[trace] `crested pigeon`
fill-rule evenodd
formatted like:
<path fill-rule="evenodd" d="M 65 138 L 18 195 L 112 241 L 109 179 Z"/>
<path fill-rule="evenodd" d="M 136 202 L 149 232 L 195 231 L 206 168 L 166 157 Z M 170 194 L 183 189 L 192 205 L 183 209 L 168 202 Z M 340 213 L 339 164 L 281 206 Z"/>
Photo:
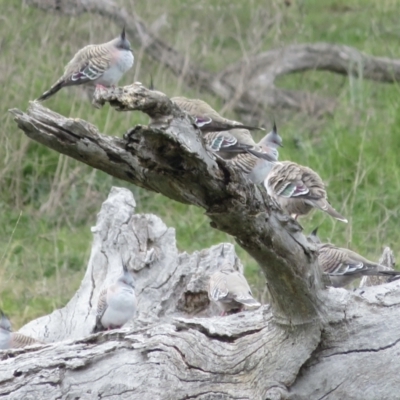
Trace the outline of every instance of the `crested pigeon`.
<path fill-rule="evenodd" d="M 120 36 L 106 43 L 97 45 L 89 45 L 79 50 L 65 68 L 64 73 L 51 88 L 40 96 L 36 101 L 42 101 L 47 99 L 64 87 L 69 86 L 87 84 L 106 87 L 115 86 L 124 74 L 133 66 L 134 58 L 131 48 L 130 42 L 126 39 L 125 26 Z"/>
<path fill-rule="evenodd" d="M 130 271 L 124 265 L 123 272 L 116 282 L 108 287 L 102 290 L 99 296 L 97 310 L 96 323 L 92 333 L 95 333 L 106 330 L 120 328 L 134 316 L 136 312 L 136 298 L 134 290 L 134 280 Z"/>
<path fill-rule="evenodd" d="M 209 299 L 217 304 L 222 311 L 221 315 L 225 315 L 229 313 L 233 313 L 237 311 L 242 311 L 245 307 L 252 308 L 257 308 L 262 305 L 254 299 L 250 288 L 244 275 L 234 269 L 232 263 L 231 263 L 224 259 L 219 270 L 213 273 L 210 277 L 208 291 Z M 223 256 L 223 247 L 221 255 Z"/>
<path fill-rule="evenodd" d="M 265 153 L 269 154 L 273 157 L 275 161 L 277 161 L 279 157 L 278 147 L 283 147 L 283 142 L 282 138 L 278 133 L 276 124 L 274 121 L 273 127 L 271 132 L 270 132 L 264 137 L 259 141 L 258 145 Z"/>
<path fill-rule="evenodd" d="M 268 175 L 279 156 L 278 147 L 283 147 L 283 142 L 281 136 L 277 133 L 276 124 L 274 123 L 272 131 L 265 136 L 258 144 L 258 146 L 263 154 L 265 154 L 269 157 L 259 158 L 252 157 L 248 154 L 242 155 L 238 155 L 234 160 L 242 170 L 246 171 L 248 177 L 254 184 L 261 184 Z"/>
<path fill-rule="evenodd" d="M 318 255 L 318 261 L 321 268 L 325 274 L 329 275 L 332 287 L 342 287 L 346 286 L 356 279 L 366 275 L 373 276 L 382 276 L 391 277 L 400 275 L 400 271 L 387 270 L 386 267 L 371 261 L 348 249 L 336 247 L 335 245 L 328 243 L 321 243 L 321 242 L 317 235 L 317 229 L 315 229 L 308 238 L 312 243 L 316 244 L 319 252 Z"/>
<path fill-rule="evenodd" d="M 254 126 L 248 126 L 236 121 L 227 119 L 221 116 L 220 114 L 204 101 L 197 99 L 190 99 L 183 97 L 174 97 L 170 99 L 180 108 L 185 111 L 194 118 L 197 126 L 203 133 L 225 131 L 232 129 L 239 128 L 251 130 L 264 130 L 263 128 Z"/>
<path fill-rule="evenodd" d="M 335 210 L 328 201 L 324 183 L 318 174 L 310 168 L 288 161 L 276 162 L 264 182 L 266 188 L 268 193 L 280 206 L 283 211 L 290 215 L 294 215 L 295 220 L 298 216 L 307 215 L 314 207 L 321 210 L 342 222 L 347 223 L 347 219 Z"/>
<path fill-rule="evenodd" d="M 237 129 L 221 132 L 210 132 L 205 134 L 203 138 L 208 148 L 223 158 L 228 160 L 233 158 L 239 154 L 248 154 L 271 161 L 274 159 L 269 155 L 263 152 L 262 149 L 248 139 L 246 139 L 244 143 L 240 138 L 243 134 L 234 133 Z"/>
<path fill-rule="evenodd" d="M 36 344 L 41 344 L 41 342 L 17 332 L 12 332 L 11 324 L 7 316 L 0 309 L 0 350 L 6 349 L 17 348 L 21 348 L 29 346 Z"/>

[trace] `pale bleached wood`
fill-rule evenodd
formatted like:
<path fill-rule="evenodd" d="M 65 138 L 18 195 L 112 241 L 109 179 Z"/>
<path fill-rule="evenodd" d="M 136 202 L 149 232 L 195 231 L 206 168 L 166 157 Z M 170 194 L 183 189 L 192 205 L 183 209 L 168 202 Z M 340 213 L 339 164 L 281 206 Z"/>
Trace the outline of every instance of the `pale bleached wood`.
<path fill-rule="evenodd" d="M 122 139 L 100 134 L 96 128 L 84 121 L 61 116 L 33 102 L 27 113 L 12 109 L 15 120 L 27 136 L 55 150 L 68 155 L 120 178 L 177 200 L 205 208 L 213 227 L 231 234 L 242 247 L 257 260 L 268 281 L 271 304 L 262 306 L 259 310 L 222 318 L 214 317 L 207 298 L 206 287 L 209 272 L 216 268 L 215 260 L 222 250 L 219 246 L 191 255 L 177 253 L 174 234 L 157 217 L 136 215 L 133 197 L 127 189 L 113 189 L 101 210 L 94 232 L 94 241 L 87 274 L 78 293 L 65 308 L 40 321 L 32 321 L 22 331 L 50 343 L 44 346 L 0 353 L 0 394 L 12 399 L 34 398 L 65 399 L 82 398 L 197 399 L 311 399 L 376 398 L 391 398 L 400 391 L 400 382 L 393 373 L 397 362 L 396 352 L 400 341 L 400 282 L 365 288 L 355 292 L 339 289 L 323 289 L 314 247 L 305 238 L 297 222 L 282 214 L 263 189 L 246 181 L 245 177 L 204 149 L 199 131 L 193 125 L 192 120 L 161 93 L 148 90 L 139 84 L 96 93 L 95 100 L 100 106 L 106 101 L 118 109 L 145 111 L 151 118 L 151 126 L 135 126 Z M 132 326 L 116 331 L 87 336 L 94 323 L 94 306 L 101 287 L 121 272 L 121 257 L 134 269 L 138 288 L 139 314 Z M 382 366 L 390 363 L 388 378 L 376 372 Z M 232 246 L 227 250 L 234 257 Z"/>
<path fill-rule="evenodd" d="M 171 315 L 218 315 L 220 311 L 217 307 L 209 302 L 207 292 L 208 276 L 218 268 L 217 260 L 221 250 L 221 245 L 194 254 L 179 253 L 176 247 L 175 230 L 167 227 L 158 217 L 149 214 L 141 215 L 135 214 L 136 204 L 131 191 L 121 188 L 112 188 L 109 197 L 103 204 L 95 225 L 92 229 L 93 237 L 92 249 L 86 272 L 79 289 L 66 307 L 49 315 L 31 322 L 21 328 L 20 332 L 50 343 L 70 339 L 77 339 L 89 335 L 94 326 L 98 297 L 102 289 L 115 281 L 122 272 L 122 261 L 132 271 L 135 279 L 135 292 L 138 298 L 137 315 L 133 323 L 139 325 L 165 318 Z M 241 272 L 243 268 L 236 256 L 232 244 L 224 244 L 224 251 Z"/>
<path fill-rule="evenodd" d="M 54 343 L 39 346 L 0 352 L 0 397 L 12 400 L 37 399 L 45 400 L 64 399 L 138 399 L 142 400 L 225 399 L 277 400 L 282 399 L 396 399 L 400 389 L 397 373 L 399 366 L 397 354 L 400 348 L 400 282 L 360 289 L 354 292 L 333 288 L 323 291 L 329 313 L 323 321 L 290 327 L 277 323 L 268 304 L 258 309 L 220 318 L 218 308 L 208 302 L 206 291 L 208 276 L 218 268 L 216 261 L 221 252 L 221 245 L 190 254 L 177 252 L 174 229 L 168 228 L 157 216 L 136 214 L 134 198 L 128 189 L 114 188 L 100 210 L 93 232 L 92 252 L 81 287 L 67 306 L 48 317 L 41 318 L 26 325 L 21 331 L 30 334 L 34 333 Z M 139 315 L 137 320 L 121 329 L 93 335 L 88 334 L 94 323 L 93 306 L 101 286 L 119 274 L 121 256 L 134 271 L 137 285 Z M 224 253 L 242 270 L 232 245 L 224 243 Z M 376 372 L 385 365 L 385 375 Z"/>
<path fill-rule="evenodd" d="M 229 233 L 260 265 L 268 281 L 272 310 L 276 319 L 284 324 L 295 325 L 324 319 L 325 311 L 322 289 L 321 272 L 316 263 L 315 247 L 306 240 L 298 223 L 280 212 L 278 207 L 268 196 L 264 188 L 256 186 L 247 180 L 245 176 L 209 152 L 203 145 L 201 134 L 195 127 L 191 118 L 174 104 L 163 93 L 149 90 L 139 83 L 127 87 L 95 91 L 94 102 L 101 107 L 106 101 L 118 110 L 131 111 L 143 111 L 152 118 L 149 127 L 137 126 L 124 135 L 124 139 L 100 134 L 95 127 L 82 120 L 66 118 L 47 109 L 37 102 L 31 103 L 27 114 L 17 110 L 11 110 L 19 127 L 31 138 L 55 150 L 124 180 L 153 191 L 159 192 L 172 199 L 204 208 L 211 221 L 213 227 Z"/>
<path fill-rule="evenodd" d="M 343 292 L 345 303 L 343 311 L 343 320 L 339 323 L 332 323 L 324 328 L 319 348 L 302 368 L 295 383 L 290 390 L 291 394 L 288 398 L 299 400 L 320 399 L 373 400 L 380 399 L 395 400 L 399 398 L 400 388 L 400 381 L 397 376 L 400 365 L 398 357 L 400 349 L 400 281 L 383 285 L 361 288 L 351 292 L 340 289 L 330 289 L 331 292 Z"/>

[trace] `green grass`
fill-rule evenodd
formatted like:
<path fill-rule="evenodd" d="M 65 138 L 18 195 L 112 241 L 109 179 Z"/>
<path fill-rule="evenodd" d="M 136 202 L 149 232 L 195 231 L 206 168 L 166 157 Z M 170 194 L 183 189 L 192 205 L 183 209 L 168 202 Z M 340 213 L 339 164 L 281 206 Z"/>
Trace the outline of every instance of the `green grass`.
<path fill-rule="evenodd" d="M 17 128 L 7 110 L 14 107 L 24 109 L 56 80 L 75 51 L 88 43 L 104 42 L 117 35 L 121 28 L 98 16 L 83 15 L 78 17 L 50 14 L 6 0 L 0 0 L 0 6 L 3 11 L 0 24 L 0 82 L 2 87 L 0 153 L 0 306 L 11 315 L 15 328 L 66 303 L 79 285 L 85 270 L 91 243 L 90 227 L 95 223 L 96 216 L 112 185 L 126 186 L 133 191 L 138 204 L 137 212 L 158 214 L 168 225 L 176 228 L 179 249 L 191 252 L 232 238 L 211 228 L 203 210 L 186 206 L 119 181 L 58 154 L 27 139 Z M 383 245 L 390 245 L 397 255 L 399 247 L 398 235 L 400 179 L 398 154 L 400 146 L 400 90 L 397 84 L 383 84 L 316 71 L 282 77 L 279 81 L 280 87 L 310 91 L 337 99 L 338 105 L 333 115 L 317 119 L 301 114 L 274 114 L 285 144 L 280 157 L 308 165 L 318 171 L 327 184 L 331 203 L 351 220 L 347 226 L 319 213 L 302 220 L 306 232 L 319 225 L 322 238 L 353 249 L 373 259 L 378 259 Z M 157 33 L 195 63 L 216 72 L 243 57 L 287 44 L 324 41 L 353 46 L 368 54 L 397 58 L 400 53 L 398 18 L 400 0 L 328 0 L 293 0 L 288 8 L 279 0 L 267 2 L 261 0 L 237 1 L 187 0 L 135 2 L 135 11 L 150 25 L 165 13 L 167 22 Z M 92 109 L 83 89 L 72 88 L 60 92 L 46 103 L 48 107 L 64 115 L 88 120 L 106 134 L 122 136 L 125 131 L 137 123 L 147 123 L 147 117 L 138 113 L 118 113 L 106 107 L 101 110 Z M 221 102 L 193 88 L 186 88 L 179 79 L 147 57 L 137 43 L 132 43 L 135 50 L 135 70 L 128 73 L 121 84 L 138 80 L 148 85 L 152 72 L 157 89 L 171 95 L 199 96 L 221 109 Z M 257 294 L 263 296 L 264 284 L 256 263 L 237 246 L 237 250 L 246 267 L 246 273 Z M 133 2 L 120 0 L 130 11 Z"/>

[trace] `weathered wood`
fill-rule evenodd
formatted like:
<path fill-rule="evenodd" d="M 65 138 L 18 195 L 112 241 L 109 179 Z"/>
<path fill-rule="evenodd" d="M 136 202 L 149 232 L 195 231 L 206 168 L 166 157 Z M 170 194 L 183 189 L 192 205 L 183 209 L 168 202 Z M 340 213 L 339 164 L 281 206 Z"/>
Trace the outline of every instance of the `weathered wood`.
<path fill-rule="evenodd" d="M 252 84 L 264 87 L 270 87 L 276 79 L 284 75 L 312 70 L 327 71 L 343 75 L 361 76 L 366 79 L 387 83 L 397 83 L 400 79 L 400 60 L 392 59 L 385 57 L 376 57 L 367 55 L 349 46 L 320 42 L 322 43 L 295 44 L 272 50 L 249 57 L 246 61 L 242 60 L 228 67 L 221 73 L 224 78 L 230 80 L 238 79 L 245 72 L 245 78 L 253 77 Z"/>
<path fill-rule="evenodd" d="M 400 345 L 400 281 L 350 292 L 344 289 L 323 289 L 313 246 L 305 239 L 297 222 L 282 214 L 263 189 L 246 181 L 245 177 L 205 149 L 200 135 L 191 118 L 174 105 L 165 95 L 137 85 L 95 92 L 94 98 L 98 107 L 108 101 L 115 109 L 146 112 L 151 118 L 150 127 L 136 126 L 121 139 L 100 134 L 97 128 L 82 120 L 66 118 L 47 109 L 37 103 L 32 103 L 27 113 L 11 110 L 18 125 L 27 136 L 49 147 L 117 177 L 178 200 L 204 208 L 214 227 L 231 234 L 244 249 L 257 260 L 268 281 L 271 304 L 252 312 L 246 312 L 222 318 L 215 315 L 215 306 L 209 303 L 205 289 L 209 274 L 214 271 L 221 246 L 190 255 L 178 254 L 174 234 L 156 216 L 134 215 L 135 204 L 131 193 L 124 189 L 113 189 L 108 200 L 104 203 L 93 232 L 94 240 L 87 272 L 77 293 L 66 307 L 27 325 L 20 331 L 49 343 L 43 346 L 0 352 L 0 396 L 12 399 L 90 399 L 95 398 L 186 399 L 190 398 L 207 399 L 396 399 L 400 390 L 400 381 L 395 373 L 400 366 L 396 356 Z M 123 259 L 134 270 L 139 301 L 137 318 L 124 329 L 88 336 L 94 322 L 94 311 L 99 291 L 120 273 Z M 226 250 L 229 257 L 236 257 L 230 244 Z M 385 377 L 378 373 L 385 365 Z"/>
<path fill-rule="evenodd" d="M 398 378 L 400 342 L 400 291 L 400 282 L 358 289 L 354 292 L 343 293 L 345 304 L 343 319 L 340 323 L 332 323 L 324 328 L 318 350 L 310 358 L 301 370 L 295 383 L 290 390 L 293 394 L 288 398 L 297 400 L 320 399 L 361 399 L 365 400 L 388 399 L 398 399 L 400 391 L 400 382 Z M 330 289 L 335 292 L 342 289 Z"/>
<path fill-rule="evenodd" d="M 48 343 L 89 336 L 94 325 L 98 297 L 103 287 L 108 286 L 121 274 L 123 261 L 132 271 L 135 279 L 135 292 L 138 298 L 138 308 L 135 326 L 161 320 L 171 315 L 178 316 L 203 316 L 218 315 L 220 311 L 217 307 L 209 302 L 207 294 L 208 276 L 216 270 L 218 256 L 221 251 L 221 245 L 190 255 L 186 253 L 179 254 L 176 247 L 175 232 L 173 228 L 167 228 L 159 218 L 153 215 L 135 215 L 136 205 L 132 194 L 128 189 L 112 188 L 109 197 L 103 204 L 96 225 L 92 228 L 93 238 L 92 250 L 86 273 L 77 292 L 65 308 L 25 325 L 20 331 Z M 236 256 L 232 244 L 224 244 L 224 252 L 235 264 L 239 270 L 243 268 Z"/>
<path fill-rule="evenodd" d="M 148 90 L 142 85 L 135 84 L 126 87 L 94 92 L 94 101 L 99 105 L 108 102 L 118 110 L 140 110 L 146 112 L 153 120 L 149 127 L 137 126 L 128 132 L 123 139 L 101 135 L 95 127 L 81 120 L 69 119 L 48 110 L 36 102 L 31 103 L 28 113 L 12 110 L 19 127 L 31 138 L 51 148 L 119 178 L 165 195 L 172 199 L 204 208 L 211 221 L 213 227 L 231 234 L 242 247 L 256 259 L 266 276 L 271 297 L 272 313 L 283 324 L 295 325 L 317 321 L 325 314 L 322 290 L 321 273 L 316 263 L 315 248 L 305 238 L 298 223 L 282 213 L 267 195 L 264 187 L 257 187 L 223 161 L 216 158 L 204 148 L 200 133 L 194 126 L 190 117 L 181 111 L 162 93 Z"/>
<path fill-rule="evenodd" d="M 95 399 L 99 398 L 155 400 L 204 399 L 248 399 L 255 400 L 274 399 L 398 399 L 400 382 L 397 376 L 399 365 L 397 354 L 400 344 L 400 282 L 360 289 L 354 292 L 331 288 L 325 291 L 325 300 L 329 308 L 329 319 L 319 324 L 305 324 L 291 328 L 276 323 L 269 306 L 265 305 L 259 309 L 221 318 L 215 315 L 220 311 L 210 306 L 205 290 L 208 277 L 217 268 L 216 261 L 221 252 L 221 245 L 189 255 L 177 252 L 174 230 L 166 227 L 155 215 L 136 215 L 134 198 L 127 189 L 113 188 L 99 213 L 97 223 L 92 230 L 94 238 L 88 268 L 79 290 L 66 307 L 26 325 L 21 331 L 47 340 L 47 345 L 0 352 L 0 398 L 14 400 Z M 94 323 L 94 309 L 99 290 L 121 272 L 121 258 L 133 269 L 137 285 L 139 316 L 132 323 L 121 329 L 92 335 L 88 334 Z M 225 243 L 224 253 L 229 257 L 235 257 L 233 246 Z M 385 366 L 384 376 L 376 371 Z"/>

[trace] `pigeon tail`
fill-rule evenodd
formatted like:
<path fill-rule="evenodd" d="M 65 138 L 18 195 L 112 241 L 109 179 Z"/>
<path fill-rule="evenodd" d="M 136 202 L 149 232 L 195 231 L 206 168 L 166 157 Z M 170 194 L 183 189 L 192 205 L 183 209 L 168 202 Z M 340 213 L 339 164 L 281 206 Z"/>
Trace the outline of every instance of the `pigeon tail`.
<path fill-rule="evenodd" d="M 102 325 L 100 321 L 101 320 L 96 320 L 96 323 L 91 333 L 92 333 L 92 334 L 101 332 L 106 330 Z"/>
<path fill-rule="evenodd" d="M 274 162 L 276 161 L 275 158 L 271 157 L 269 154 L 262 152 L 250 148 L 246 150 L 248 151 L 247 152 L 259 158 L 265 159 L 266 160 L 270 162 Z"/>
<path fill-rule="evenodd" d="M 227 131 L 233 129 L 261 130 L 264 131 L 265 129 L 261 127 L 243 125 L 239 123 L 226 122 L 222 122 L 210 119 L 209 117 L 207 121 L 200 120 L 200 118 L 196 118 L 196 123 L 200 129 L 203 133 L 216 132 Z"/>
<path fill-rule="evenodd" d="M 256 130 L 265 131 L 265 129 L 261 127 L 257 126 L 253 126 L 243 125 L 239 124 L 232 127 L 231 129 L 238 129 L 238 128 L 242 129 L 246 129 L 252 131 L 252 130 Z"/>
<path fill-rule="evenodd" d="M 373 275 L 386 276 L 395 277 L 400 275 L 400 271 L 389 270 L 385 270 L 375 271 L 369 272 L 370 270 L 367 272 L 363 274 L 366 275 Z"/>
<path fill-rule="evenodd" d="M 320 199 L 322 200 L 317 201 L 314 203 L 316 206 L 330 215 L 334 218 L 342 222 L 347 223 L 348 223 L 348 220 L 334 209 L 325 199 Z"/>
<path fill-rule="evenodd" d="M 35 100 L 40 102 L 45 100 L 47 99 L 59 91 L 64 85 L 64 81 L 60 81 L 52 86 L 49 90 L 45 92 L 38 98 Z"/>
<path fill-rule="evenodd" d="M 253 298 L 248 298 L 244 299 L 237 299 L 235 300 L 246 306 L 250 308 L 257 308 L 261 306 L 261 304 Z"/>

